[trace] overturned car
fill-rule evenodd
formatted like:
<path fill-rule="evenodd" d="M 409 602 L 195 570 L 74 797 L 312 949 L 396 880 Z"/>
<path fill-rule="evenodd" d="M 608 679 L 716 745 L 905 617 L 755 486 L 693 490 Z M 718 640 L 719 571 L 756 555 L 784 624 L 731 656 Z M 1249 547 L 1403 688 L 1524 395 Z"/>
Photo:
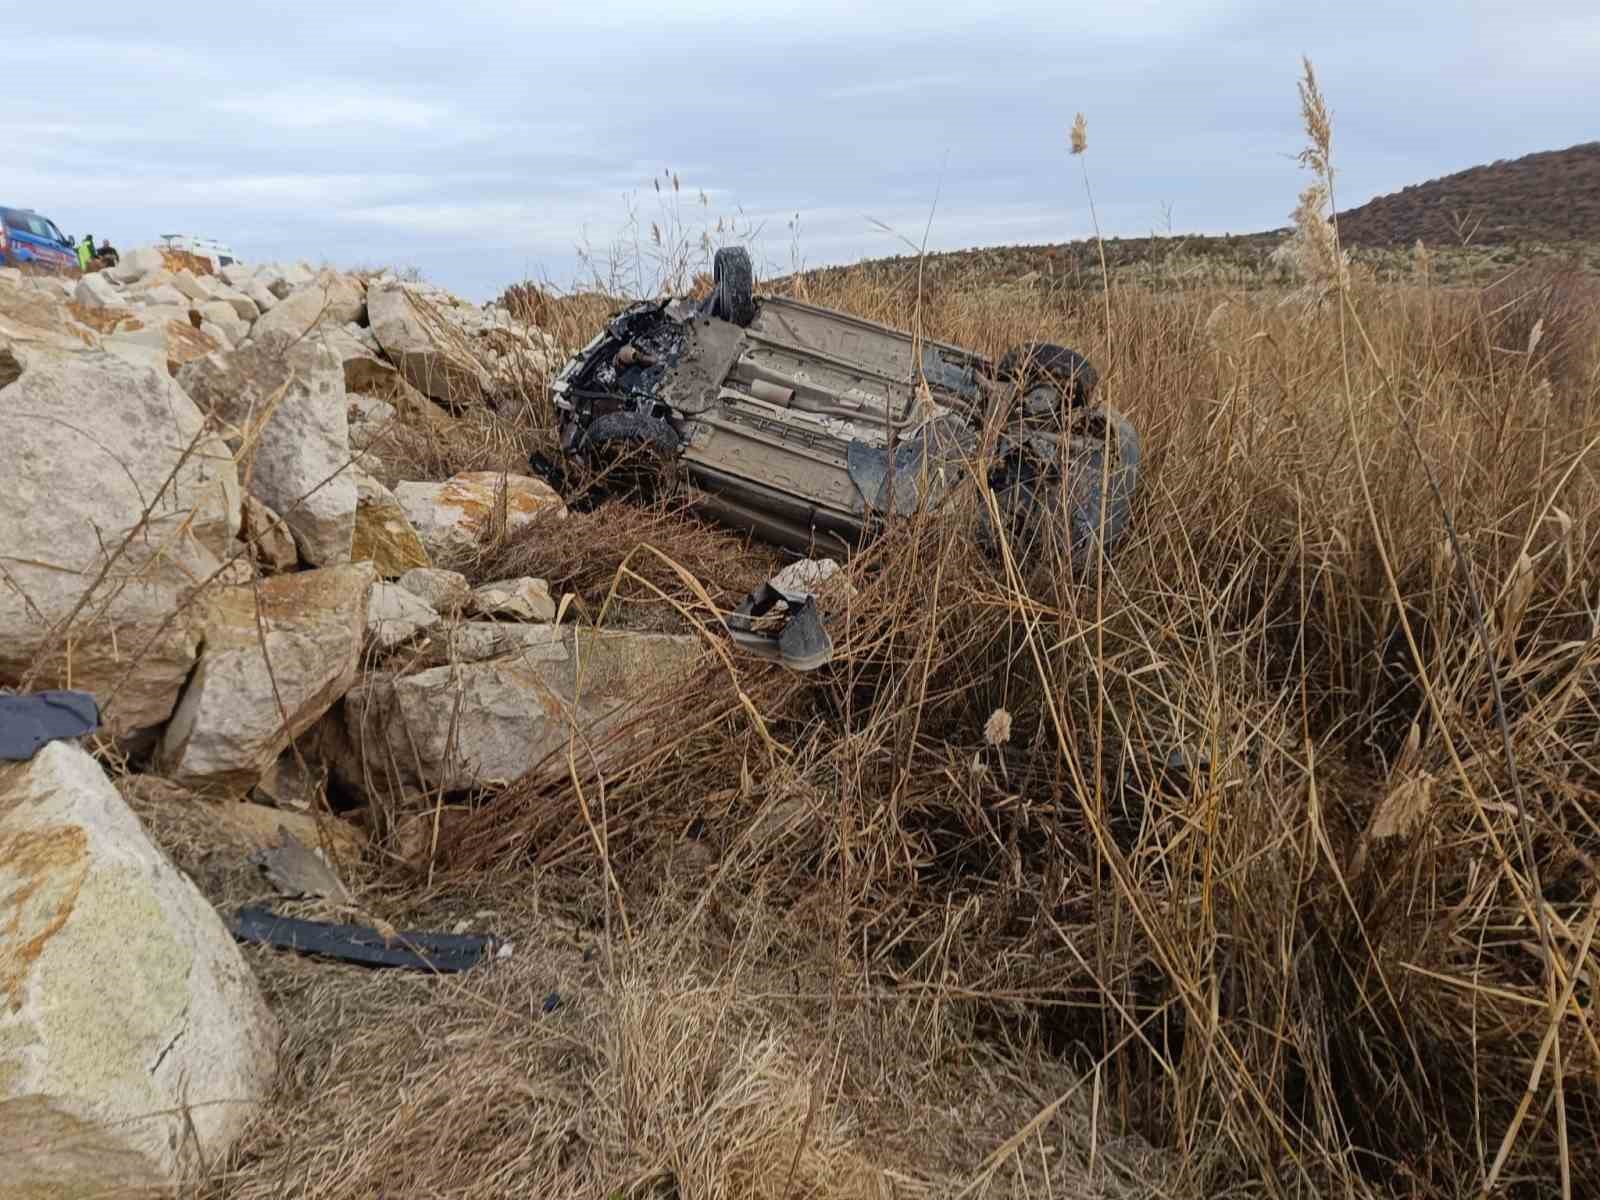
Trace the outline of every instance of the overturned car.
<path fill-rule="evenodd" d="M 533 466 L 579 503 L 595 494 L 590 484 L 574 489 L 574 476 L 650 493 L 666 486 L 686 491 L 699 512 L 807 557 L 846 557 L 889 520 L 942 504 L 981 470 L 992 492 L 1005 534 L 1028 555 L 1051 549 L 1080 570 L 1096 548 L 1111 548 L 1126 530 L 1137 479 L 1140 440 L 1125 416 L 1094 401 L 1097 373 L 1081 354 L 1042 342 L 1015 347 L 995 363 L 969 351 L 787 298 L 756 295 L 750 257 L 741 247 L 715 254 L 712 291 L 702 300 L 674 298 L 636 303 L 623 310 L 566 364 L 552 384 L 563 462 L 535 461 Z M 766 586 L 751 596 L 729 622 L 735 639 L 802 669 L 827 661 L 827 640 L 807 596 Z M 769 638 L 755 632 L 754 620 L 773 609 L 788 615 L 787 628 Z M 987 538 L 998 533 L 985 510 L 981 525 Z"/>

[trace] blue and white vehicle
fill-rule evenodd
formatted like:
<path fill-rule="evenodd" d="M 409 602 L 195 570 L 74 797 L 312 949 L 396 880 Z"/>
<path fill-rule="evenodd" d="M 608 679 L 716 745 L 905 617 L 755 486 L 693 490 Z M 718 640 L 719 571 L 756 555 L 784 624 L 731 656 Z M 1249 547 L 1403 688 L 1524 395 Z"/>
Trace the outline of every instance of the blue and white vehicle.
<path fill-rule="evenodd" d="M 31 210 L 0 206 L 0 266 L 30 268 L 38 270 L 77 272 L 79 266 L 78 257 L 71 240 L 47 218 Z"/>

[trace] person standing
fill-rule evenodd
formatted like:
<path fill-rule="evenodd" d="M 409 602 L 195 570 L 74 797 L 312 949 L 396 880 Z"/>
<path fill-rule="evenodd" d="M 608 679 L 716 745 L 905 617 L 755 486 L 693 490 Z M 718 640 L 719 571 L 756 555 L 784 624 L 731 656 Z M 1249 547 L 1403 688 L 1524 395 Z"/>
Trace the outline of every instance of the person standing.
<path fill-rule="evenodd" d="M 93 254 L 93 242 L 92 235 L 85 235 L 75 246 L 81 271 L 88 272 L 90 260 Z"/>

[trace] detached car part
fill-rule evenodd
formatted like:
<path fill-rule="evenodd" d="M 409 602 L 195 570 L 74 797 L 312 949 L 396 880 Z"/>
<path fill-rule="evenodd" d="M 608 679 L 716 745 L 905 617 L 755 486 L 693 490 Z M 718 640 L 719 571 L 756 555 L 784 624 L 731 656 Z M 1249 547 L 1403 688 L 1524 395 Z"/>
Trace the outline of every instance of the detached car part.
<path fill-rule="evenodd" d="M 790 669 L 803 672 L 817 669 L 832 659 L 833 643 L 821 620 L 814 594 L 794 592 L 778 588 L 769 580 L 750 593 L 726 621 L 734 643 L 755 656 L 782 663 Z M 776 615 L 781 617 L 781 626 L 761 629 L 762 620 Z"/>
<path fill-rule="evenodd" d="M 733 247 L 714 255 L 712 289 L 705 299 L 671 298 L 635 303 L 618 312 L 552 381 L 562 463 L 534 457 L 531 465 L 580 509 L 601 494 L 650 495 L 664 487 L 686 492 L 698 512 L 803 556 L 846 558 L 888 521 L 942 505 L 972 476 L 973 466 L 987 448 L 987 483 L 996 496 L 1004 531 L 983 522 L 986 541 L 1003 533 L 1029 557 L 1054 548 L 1076 573 L 1123 536 L 1131 517 L 1140 453 L 1137 431 L 1123 415 L 1094 401 L 1098 373 L 1079 352 L 1047 343 L 1019 345 L 995 362 L 966 350 L 793 299 L 756 295 L 749 254 Z M 813 602 L 756 590 L 728 620 L 738 644 L 794 665 L 822 662 L 826 637 Z M 801 626 L 786 651 L 756 625 L 778 606 Z"/>
<path fill-rule="evenodd" d="M 226 923 L 237 940 L 373 967 L 395 967 L 444 973 L 462 972 L 480 963 L 495 946 L 494 938 L 479 935 L 434 933 L 413 931 L 397 933 L 391 942 L 374 928 L 284 917 L 258 906 L 239 909 Z"/>
<path fill-rule="evenodd" d="M 30 761 L 48 742 L 82 737 L 97 731 L 101 717 L 97 699 L 89 693 L 76 691 L 44 691 L 25 695 L 0 695 L 0 761 Z"/>

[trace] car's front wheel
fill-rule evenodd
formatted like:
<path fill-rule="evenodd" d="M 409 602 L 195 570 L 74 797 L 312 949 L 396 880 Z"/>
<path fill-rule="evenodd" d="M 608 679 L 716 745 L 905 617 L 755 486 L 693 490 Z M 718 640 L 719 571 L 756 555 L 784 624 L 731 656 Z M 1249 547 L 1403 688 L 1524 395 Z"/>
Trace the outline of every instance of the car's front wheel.
<path fill-rule="evenodd" d="M 672 471 L 681 447 L 681 440 L 676 430 L 666 421 L 631 412 L 614 412 L 596 417 L 583 432 L 580 445 L 583 458 L 593 477 L 588 490 L 610 496 L 623 496 L 647 502 L 671 486 Z"/>

